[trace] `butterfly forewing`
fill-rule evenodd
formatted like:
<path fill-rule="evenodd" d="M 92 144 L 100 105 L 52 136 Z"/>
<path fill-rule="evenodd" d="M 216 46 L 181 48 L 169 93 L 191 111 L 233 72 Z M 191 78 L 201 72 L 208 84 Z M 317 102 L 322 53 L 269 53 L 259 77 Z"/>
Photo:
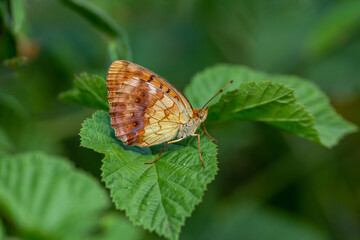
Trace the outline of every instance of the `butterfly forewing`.
<path fill-rule="evenodd" d="M 148 69 L 134 63 L 122 60 L 117 61 L 113 62 L 109 69 L 107 76 L 107 82 L 115 81 L 110 88 L 115 88 L 125 81 L 132 77 L 137 77 L 146 81 L 157 87 L 175 99 L 183 105 L 190 116 L 192 116 L 192 107 L 190 103 L 186 97 L 177 89 L 163 78 Z M 108 88 L 109 91 L 109 85 Z"/>
<path fill-rule="evenodd" d="M 107 78 L 108 99 L 110 106 L 111 126 L 116 130 L 116 137 L 120 139 L 127 145 L 138 145 L 144 147 L 159 144 L 163 142 L 168 141 L 176 137 L 180 124 L 188 121 L 192 114 L 192 110 L 191 106 L 187 100 L 182 94 L 178 95 L 176 90 L 173 86 L 157 75 L 149 70 L 138 65 L 124 61 L 116 61 L 110 67 Z"/>

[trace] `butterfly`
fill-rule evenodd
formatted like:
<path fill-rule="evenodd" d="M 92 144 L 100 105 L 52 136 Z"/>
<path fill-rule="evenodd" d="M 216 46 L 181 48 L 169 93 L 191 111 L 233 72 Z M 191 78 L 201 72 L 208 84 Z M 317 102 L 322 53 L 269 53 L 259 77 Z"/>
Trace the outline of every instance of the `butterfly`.
<path fill-rule="evenodd" d="M 187 98 L 176 88 L 163 78 L 151 71 L 141 66 L 134 63 L 122 60 L 117 60 L 111 64 L 107 74 L 107 84 L 109 107 L 109 114 L 111 118 L 111 125 L 115 132 L 116 137 L 122 140 L 124 144 L 145 147 L 156 145 L 166 142 L 160 153 L 153 161 L 145 164 L 152 164 L 159 158 L 168 144 L 179 142 L 189 136 L 197 136 L 199 145 L 199 156 L 203 167 L 205 168 L 201 154 L 200 135 L 195 133 L 198 127 L 202 124 L 205 132 L 212 140 L 217 141 L 209 135 L 203 123 L 206 119 L 208 114 L 208 109 L 207 104 L 222 91 L 227 86 L 234 81 L 231 81 L 217 93 L 200 109 L 194 109 Z"/>

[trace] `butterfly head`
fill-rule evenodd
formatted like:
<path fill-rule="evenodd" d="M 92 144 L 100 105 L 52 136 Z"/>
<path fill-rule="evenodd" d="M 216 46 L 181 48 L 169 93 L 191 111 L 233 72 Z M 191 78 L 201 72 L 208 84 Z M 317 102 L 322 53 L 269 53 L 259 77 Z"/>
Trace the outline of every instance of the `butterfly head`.
<path fill-rule="evenodd" d="M 227 84 L 214 95 L 211 99 L 207 101 L 203 107 L 197 110 L 196 108 L 196 113 L 201 122 L 204 122 L 206 120 L 208 113 L 208 108 L 210 107 L 206 106 L 219 94 L 229 85 L 233 83 L 233 80 L 232 80 Z"/>
<path fill-rule="evenodd" d="M 208 113 L 208 107 L 207 107 L 204 109 L 200 108 L 198 111 L 198 116 L 200 121 L 203 122 L 206 120 Z"/>

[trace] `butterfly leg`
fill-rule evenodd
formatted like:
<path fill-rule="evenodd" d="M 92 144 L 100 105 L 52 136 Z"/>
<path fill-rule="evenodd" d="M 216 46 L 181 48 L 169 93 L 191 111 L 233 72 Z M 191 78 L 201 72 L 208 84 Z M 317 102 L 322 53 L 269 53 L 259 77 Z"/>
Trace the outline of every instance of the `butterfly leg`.
<path fill-rule="evenodd" d="M 201 149 L 200 144 L 201 146 L 200 141 L 200 134 L 192 134 L 192 136 L 197 136 L 198 138 L 199 149 L 198 147 L 199 151 L 199 154 L 200 158 L 203 168 L 205 168 L 205 165 L 204 165 L 201 153 Z"/>
<path fill-rule="evenodd" d="M 210 136 L 205 127 L 204 123 L 202 123 L 204 130 L 207 136 L 213 140 L 213 141 L 217 142 L 217 140 L 211 136 Z"/>
<path fill-rule="evenodd" d="M 175 140 L 171 141 L 170 141 L 166 143 L 161 151 L 157 157 L 151 162 L 144 163 L 147 164 L 151 164 L 157 161 L 158 159 L 161 155 L 164 150 L 168 144 L 178 142 L 184 139 L 182 138 L 178 139 Z"/>

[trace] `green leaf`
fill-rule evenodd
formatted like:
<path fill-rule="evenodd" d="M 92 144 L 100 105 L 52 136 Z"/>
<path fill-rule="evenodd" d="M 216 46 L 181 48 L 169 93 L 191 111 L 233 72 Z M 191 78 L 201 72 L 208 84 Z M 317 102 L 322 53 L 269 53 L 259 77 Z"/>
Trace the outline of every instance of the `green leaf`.
<path fill-rule="evenodd" d="M 110 37 L 109 46 L 109 51 L 115 51 L 110 53 L 111 58 L 115 54 L 120 58 L 114 60 L 123 59 L 131 60 L 132 54 L 128 37 L 125 31 L 115 22 L 107 15 L 103 12 L 96 6 L 92 4 L 88 1 L 80 0 L 61 0 L 61 2 L 82 16 L 94 26 L 101 31 L 106 34 Z M 113 46 L 115 41 L 119 45 Z"/>
<path fill-rule="evenodd" d="M 6 24 L 5 17 L 5 13 L 6 15 L 5 10 L 6 8 L 5 3 L 4 1 L 0 1 L 0 18 L 3 19 L 4 23 L 5 23 L 4 25 Z"/>
<path fill-rule="evenodd" d="M 106 82 L 102 77 L 95 75 L 90 76 L 85 73 L 83 73 L 78 76 L 75 76 L 74 83 L 74 88 L 68 91 L 64 92 L 60 94 L 60 99 L 66 102 L 74 104 L 84 105 L 93 108 L 97 109 L 108 110 L 108 108 Z"/>
<path fill-rule="evenodd" d="M 91 2 L 80 0 L 61 0 L 62 3 L 71 9 L 79 14 L 92 24 L 97 28 L 105 33 L 110 36 L 116 36 L 117 34 L 117 24 L 107 15 L 99 8 L 95 5 L 90 3 Z"/>
<path fill-rule="evenodd" d="M 23 118 L 28 118 L 30 114 L 29 113 L 28 109 L 26 109 L 23 105 L 18 99 L 11 95 L 3 93 L 0 92 L 0 107 L 2 108 L 2 112 L 4 108 L 5 109 L 9 110 L 14 113 L 16 117 Z"/>
<path fill-rule="evenodd" d="M 0 239 L 5 239 L 5 231 L 2 221 L 1 217 L 0 219 Z"/>
<path fill-rule="evenodd" d="M 111 62 L 121 59 L 124 59 L 131 60 L 132 56 L 130 54 L 129 52 L 127 56 L 124 56 L 124 52 L 127 52 L 126 47 L 127 49 L 127 44 L 125 40 L 124 39 L 120 37 L 117 37 L 108 42 L 108 54 Z"/>
<path fill-rule="evenodd" d="M 295 134 L 303 136 L 317 143 L 321 143 L 314 125 L 314 120 L 310 113 L 301 105 L 296 102 L 296 98 L 294 94 L 294 90 L 287 87 L 280 83 L 267 81 L 261 81 L 257 82 L 252 82 L 240 83 L 239 89 L 229 92 L 223 96 L 220 100 L 211 110 L 209 114 L 209 119 L 232 120 L 232 119 L 241 120 L 261 121 Z"/>
<path fill-rule="evenodd" d="M 92 240 L 104 240 L 102 239 L 111 240 L 118 240 L 120 235 L 122 239 L 129 240 L 133 240 L 142 239 L 141 237 L 141 233 L 140 229 L 133 226 L 128 220 L 123 217 L 119 216 L 119 214 L 110 213 L 110 214 L 105 215 L 100 221 L 101 232 L 100 236 L 98 236 L 90 238 Z"/>
<path fill-rule="evenodd" d="M 3 60 L 3 62 L 4 66 L 9 67 L 7 68 L 17 69 L 25 65 L 28 61 L 27 57 L 23 56 L 16 56 L 11 58 Z"/>
<path fill-rule="evenodd" d="M 25 13 L 24 0 L 9 0 L 7 1 L 0 1 L 0 18 L 4 21 L 4 25 L 10 30 L 12 34 L 18 34 L 21 30 L 24 23 L 25 17 Z"/>
<path fill-rule="evenodd" d="M 7 135 L 5 131 L 1 128 L 0 129 L 0 157 L 1 157 L 7 154 L 12 151 L 14 147 Z"/>
<path fill-rule="evenodd" d="M 12 24 L 12 29 L 14 33 L 19 33 L 23 25 L 25 18 L 25 13 L 24 0 L 11 0 L 11 6 Z"/>
<path fill-rule="evenodd" d="M 49 156 L 42 153 L 28 153 L 11 156 L 7 156 L 0 160 L 0 210 L 2 215 L 12 222 L 21 233 L 24 236 L 35 239 L 77 239 L 85 233 L 96 221 L 99 211 L 104 209 L 108 204 L 108 200 L 104 189 L 91 177 L 83 172 L 76 170 L 66 159 L 59 157 Z"/>
<path fill-rule="evenodd" d="M 207 185 L 213 180 L 217 170 L 216 156 L 217 152 L 216 145 L 207 137 L 201 137 L 201 148 L 203 158 L 206 168 L 203 168 L 199 159 L 197 138 L 189 137 L 181 142 L 169 145 L 155 164 L 145 165 L 144 163 L 152 161 L 159 153 L 163 145 L 146 148 L 124 146 L 122 142 L 116 139 L 114 132 L 110 125 L 110 116 L 105 112 L 99 111 L 94 114 L 92 118 L 85 121 L 80 133 L 82 146 L 90 148 L 105 155 L 102 168 L 102 177 L 106 185 L 110 190 L 112 199 L 118 209 L 125 210 L 126 214 L 135 225 L 140 225 L 149 230 L 171 239 L 177 239 L 186 217 L 190 216 L 196 204 L 200 202 Z"/>
<path fill-rule="evenodd" d="M 354 132 L 357 130 L 355 125 L 346 121 L 339 115 L 335 111 L 331 106 L 328 99 L 320 89 L 312 83 L 298 77 L 277 75 L 272 75 L 257 71 L 252 70 L 246 67 L 226 64 L 222 64 L 207 69 L 202 72 L 197 74 L 192 80 L 191 84 L 185 89 L 185 93 L 192 104 L 196 107 L 200 107 L 230 80 L 234 80 L 234 83 L 229 86 L 224 92 L 228 92 L 239 88 L 239 93 L 241 93 L 244 82 L 248 82 L 269 81 L 283 83 L 286 87 L 294 89 L 297 100 L 294 106 L 299 108 L 299 112 L 303 112 L 298 104 L 303 105 L 310 113 L 314 119 L 315 123 L 314 129 L 318 132 L 317 138 L 310 133 L 310 139 L 316 142 L 318 138 L 321 144 L 327 147 L 332 147 L 346 134 Z M 211 106 L 215 105 L 221 97 L 225 100 L 231 97 L 226 95 L 235 93 L 227 93 L 217 97 L 211 102 Z M 212 106 L 208 112 L 212 113 Z M 261 109 L 261 111 L 266 111 L 269 109 Z M 279 124 L 271 124 L 279 127 Z M 239 107 L 234 105 L 234 109 Z M 212 120 L 217 120 L 213 118 Z M 211 121 L 211 113 L 210 116 Z"/>
<path fill-rule="evenodd" d="M 256 202 L 251 202 L 232 204 L 225 208 L 222 208 L 216 216 L 212 229 L 208 234 L 208 239 L 232 239 L 232 236 L 236 236 L 236 239 L 240 239 L 283 240 L 304 240 L 322 240 L 331 239 L 327 235 L 318 229 L 303 221 L 301 221 L 294 216 L 262 205 Z"/>
<path fill-rule="evenodd" d="M 344 44 L 350 40 L 354 35 L 356 38 L 356 34 L 360 25 L 360 1 L 340 1 L 334 3 L 332 7 L 327 11 L 317 24 L 315 24 L 311 34 L 308 40 L 306 47 L 309 54 L 317 57 L 322 56 L 331 52 L 335 50 L 340 46 Z"/>

